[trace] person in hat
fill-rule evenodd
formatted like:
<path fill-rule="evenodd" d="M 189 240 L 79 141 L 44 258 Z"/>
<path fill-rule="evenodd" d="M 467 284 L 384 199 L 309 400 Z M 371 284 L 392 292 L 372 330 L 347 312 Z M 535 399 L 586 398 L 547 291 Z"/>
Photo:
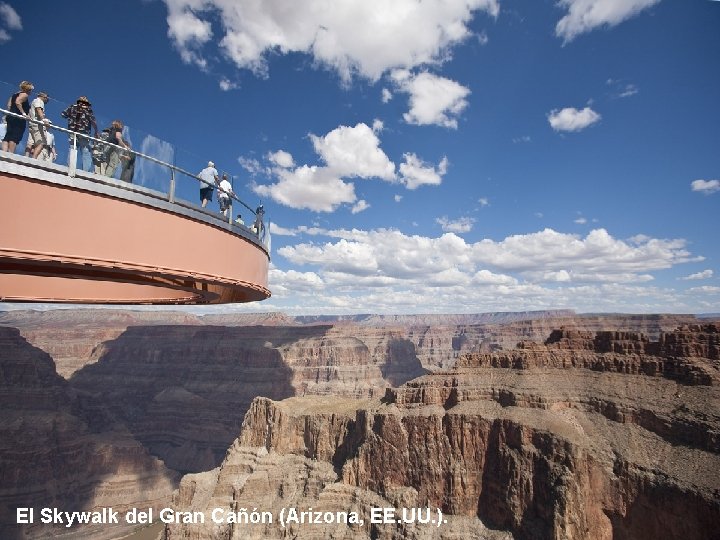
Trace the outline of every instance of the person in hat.
<path fill-rule="evenodd" d="M 24 134 L 30 109 L 29 94 L 33 91 L 34 87 L 29 81 L 22 81 L 19 86 L 19 91 L 13 94 L 9 99 L 6 108 L 11 112 L 24 118 L 18 118 L 17 116 L 7 115 L 7 126 L 5 135 L 2 141 L 2 150 L 8 152 L 14 153 Z"/>
<path fill-rule="evenodd" d="M 200 191 L 200 197 L 203 209 L 206 207 L 208 202 L 212 200 L 212 195 L 214 188 L 214 186 L 218 184 L 218 173 L 213 162 L 209 160 L 208 166 L 201 171 L 198 175 L 198 177 L 205 182 L 201 182 Z"/>
<path fill-rule="evenodd" d="M 98 132 L 96 120 L 90 102 L 86 96 L 80 96 L 76 103 L 64 110 L 61 115 L 68 120 L 68 129 L 79 134 L 77 138 L 78 159 L 81 163 L 82 169 L 89 172 L 93 171 L 93 166 L 90 141 L 87 137 L 90 133 L 90 128 L 94 128 L 94 136 L 98 138 Z"/>
<path fill-rule="evenodd" d="M 46 118 L 46 114 L 45 107 L 49 99 L 47 92 L 39 92 L 37 96 L 32 102 L 30 106 L 29 116 L 32 120 L 36 120 L 41 123 L 29 122 L 29 135 L 28 146 L 32 148 L 31 152 L 32 158 L 38 158 L 45 147 L 47 143 L 45 136 L 45 131 L 43 123 Z"/>

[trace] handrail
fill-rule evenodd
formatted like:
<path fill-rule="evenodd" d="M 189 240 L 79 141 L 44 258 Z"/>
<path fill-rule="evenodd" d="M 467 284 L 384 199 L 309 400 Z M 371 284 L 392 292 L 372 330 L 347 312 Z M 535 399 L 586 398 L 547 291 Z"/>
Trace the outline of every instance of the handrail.
<path fill-rule="evenodd" d="M 53 123 L 49 125 L 42 120 L 38 120 L 22 115 L 0 108 L 0 113 L 11 116 L 40 125 L 46 128 L 50 127 L 55 130 L 69 134 L 74 138 L 79 136 L 103 145 L 108 145 L 118 149 L 124 152 L 128 152 L 160 165 L 167 167 L 172 171 L 177 171 L 206 185 L 213 187 L 226 194 L 233 200 L 237 201 L 250 211 L 253 215 L 257 215 L 255 211 L 237 196 L 222 189 L 217 184 L 213 184 L 181 168 L 134 150 L 125 148 L 119 145 L 102 140 L 83 133 L 73 131 L 69 129 L 63 128 Z M 230 221 L 232 221 L 232 212 L 230 215 Z"/>

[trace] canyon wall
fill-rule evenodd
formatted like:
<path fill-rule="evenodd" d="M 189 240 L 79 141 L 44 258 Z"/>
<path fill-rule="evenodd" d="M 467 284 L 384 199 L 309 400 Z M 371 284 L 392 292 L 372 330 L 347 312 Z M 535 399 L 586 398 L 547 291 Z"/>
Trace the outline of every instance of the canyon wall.
<path fill-rule="evenodd" d="M 367 522 L 337 531 L 342 538 L 455 538 L 459 532 L 479 538 L 499 537 L 573 539 L 717 538 L 720 519 L 720 382 L 720 325 L 705 324 L 683 327 L 650 340 L 640 334 L 557 330 L 542 344 L 526 344 L 516 351 L 465 355 L 454 369 L 428 374 L 389 391 L 382 399 L 297 397 L 278 402 L 263 398 L 256 399 L 247 413 L 241 434 L 218 469 L 184 478 L 173 502 L 179 509 L 248 508 L 276 509 L 289 505 L 325 511 L 357 511 Z M 280 538 L 288 532 L 275 523 L 260 525 L 167 525 L 167 538 Z M 367 521 L 369 507 L 388 505 L 398 507 L 437 507 L 450 517 L 447 528 L 405 524 L 371 525 Z M 306 524 L 295 529 L 299 537 L 322 537 L 335 526 Z M 566 353 L 598 356 L 597 362 L 561 361 Z M 623 368 L 603 355 L 625 360 Z M 696 366 L 704 377 L 687 376 Z M 506 366 L 506 358 L 523 359 Z"/>
<path fill-rule="evenodd" d="M 34 507 L 37 516 L 40 508 L 57 506 L 78 509 L 112 506 L 120 510 L 135 506 L 156 507 L 167 504 L 178 480 L 178 474 L 168 469 L 107 412 L 78 395 L 67 381 L 57 374 L 52 360 L 48 354 L 28 344 L 16 329 L 0 328 L 0 486 L 0 538 L 7 540 L 22 537 L 22 532 L 16 524 L 16 507 Z M 103 527 L 88 528 L 81 534 L 95 538 L 111 538 L 127 532 L 127 528 Z M 23 532 L 32 537 L 58 538 L 69 532 L 65 528 L 31 527 Z M 71 535 L 78 536 L 78 531 L 72 531 Z"/>

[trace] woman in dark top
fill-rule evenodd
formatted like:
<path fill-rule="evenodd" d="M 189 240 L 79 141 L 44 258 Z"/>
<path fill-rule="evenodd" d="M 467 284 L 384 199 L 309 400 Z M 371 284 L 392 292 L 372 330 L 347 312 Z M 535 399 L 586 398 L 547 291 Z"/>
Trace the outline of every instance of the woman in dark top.
<path fill-rule="evenodd" d="M 25 131 L 27 122 L 25 119 L 18 118 L 7 114 L 7 131 L 2 143 L 2 150 L 14 153 L 17 146 L 21 141 Z M 29 95 L 34 88 L 32 84 L 26 80 L 20 83 L 19 92 L 13 94 L 8 101 L 7 108 L 9 111 L 23 116 L 27 118 L 29 113 L 30 107 Z"/>

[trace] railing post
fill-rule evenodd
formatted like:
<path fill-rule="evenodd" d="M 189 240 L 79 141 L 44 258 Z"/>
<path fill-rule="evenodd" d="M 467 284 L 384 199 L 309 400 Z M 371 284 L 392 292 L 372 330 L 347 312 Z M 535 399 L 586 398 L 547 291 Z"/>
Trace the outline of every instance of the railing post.
<path fill-rule="evenodd" d="M 234 216 L 233 210 L 233 206 L 232 199 L 231 197 L 230 202 L 228 218 L 228 223 L 231 224 L 232 224 L 233 220 L 233 214 Z"/>
<path fill-rule="evenodd" d="M 171 168 L 171 176 L 168 197 L 169 202 L 174 203 L 175 201 L 175 170 Z"/>
<path fill-rule="evenodd" d="M 76 133 L 72 133 L 72 143 L 69 151 L 68 164 L 68 176 L 72 177 L 76 176 L 77 150 L 77 137 Z"/>

